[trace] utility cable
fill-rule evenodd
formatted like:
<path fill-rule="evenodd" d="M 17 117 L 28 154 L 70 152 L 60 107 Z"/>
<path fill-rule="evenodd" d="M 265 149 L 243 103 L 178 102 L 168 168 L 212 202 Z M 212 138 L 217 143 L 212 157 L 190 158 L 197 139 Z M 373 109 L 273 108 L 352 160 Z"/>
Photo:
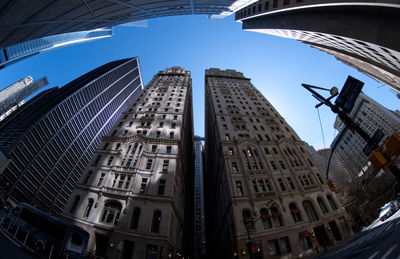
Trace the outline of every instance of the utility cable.
<path fill-rule="evenodd" d="M 319 108 L 317 108 L 317 111 L 320 125 L 322 136 L 324 147 L 325 148 L 326 148 L 324 134 L 322 124 L 321 118 L 320 117 Z"/>

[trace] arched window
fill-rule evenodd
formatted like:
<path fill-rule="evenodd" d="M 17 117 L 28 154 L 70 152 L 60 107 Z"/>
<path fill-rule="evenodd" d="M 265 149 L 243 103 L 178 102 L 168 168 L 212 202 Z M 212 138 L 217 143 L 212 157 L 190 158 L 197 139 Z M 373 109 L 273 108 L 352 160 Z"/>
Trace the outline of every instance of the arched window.
<path fill-rule="evenodd" d="M 336 210 L 337 208 L 337 206 L 335 202 L 331 196 L 329 195 L 327 195 L 328 202 L 329 202 L 331 207 L 332 207 L 333 210 Z"/>
<path fill-rule="evenodd" d="M 321 210 L 324 214 L 328 212 L 328 210 L 325 205 L 324 200 L 323 202 L 322 198 L 318 197 L 317 200 L 318 203 L 321 209 Z"/>
<path fill-rule="evenodd" d="M 317 221 L 319 219 L 311 202 L 309 201 L 303 201 L 303 207 L 311 223 L 312 222 Z"/>
<path fill-rule="evenodd" d="M 141 209 L 137 207 L 136 207 L 133 212 L 132 218 L 130 226 L 130 228 L 136 230 L 138 225 Z"/>
<path fill-rule="evenodd" d="M 100 222 L 103 223 L 111 225 L 117 225 L 122 207 L 120 203 L 116 202 L 107 202 L 104 207 Z"/>
<path fill-rule="evenodd" d="M 262 208 L 260 211 L 261 219 L 264 229 L 268 229 L 272 228 L 272 223 L 271 219 L 272 217 L 266 208 Z"/>
<path fill-rule="evenodd" d="M 282 215 L 276 207 L 271 207 L 271 212 L 274 224 L 274 226 L 283 226 Z"/>
<path fill-rule="evenodd" d="M 84 218 L 88 218 L 90 214 L 91 210 L 93 206 L 94 200 L 90 198 L 88 201 L 88 204 L 86 208 L 83 216 Z"/>
<path fill-rule="evenodd" d="M 158 210 L 154 212 L 153 215 L 151 230 L 152 233 L 159 233 L 160 224 L 161 220 L 161 211 Z"/>
<path fill-rule="evenodd" d="M 80 200 L 80 195 L 76 195 L 73 203 L 71 207 L 69 212 L 72 214 L 73 213 L 74 213 Z"/>
<path fill-rule="evenodd" d="M 294 222 L 299 222 L 303 219 L 301 219 L 300 211 L 295 204 L 291 203 L 290 205 L 289 203 L 289 209 L 293 218 Z"/>

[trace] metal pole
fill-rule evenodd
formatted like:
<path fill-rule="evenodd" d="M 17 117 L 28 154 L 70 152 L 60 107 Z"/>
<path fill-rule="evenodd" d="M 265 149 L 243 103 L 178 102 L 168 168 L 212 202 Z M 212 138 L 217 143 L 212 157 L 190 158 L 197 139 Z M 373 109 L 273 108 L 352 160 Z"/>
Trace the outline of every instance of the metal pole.
<path fill-rule="evenodd" d="M 253 256 L 251 246 L 252 242 L 249 231 L 249 226 L 250 225 L 246 224 L 247 236 L 248 238 L 246 243 L 247 245 L 249 256 L 250 259 L 253 259 Z"/>

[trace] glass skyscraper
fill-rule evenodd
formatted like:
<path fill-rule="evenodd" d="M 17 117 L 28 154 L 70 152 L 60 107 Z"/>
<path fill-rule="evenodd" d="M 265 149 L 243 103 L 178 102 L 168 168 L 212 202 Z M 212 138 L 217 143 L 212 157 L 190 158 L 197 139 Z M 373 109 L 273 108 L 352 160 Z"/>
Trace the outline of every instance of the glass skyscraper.
<path fill-rule="evenodd" d="M 27 41 L 10 46 L 4 48 L 0 50 L 0 69 L 29 57 L 45 52 L 70 45 L 76 44 L 109 37 L 113 35 L 113 28 L 101 28 L 93 30 L 73 32 L 60 34 Z"/>
<path fill-rule="evenodd" d="M 188 15 L 195 14 L 208 15 L 212 19 L 217 19 L 231 14 L 235 11 L 255 0 L 182 0 L 166 1 L 152 0 L 132 1 L 110 0 L 78 1 L 30 1 L 15 0 L 0 3 L 0 48 L 2 48 L 29 40 L 37 39 L 57 34 L 85 30 L 92 30 L 98 28 L 110 27 L 129 22 L 174 15 Z"/>
<path fill-rule="evenodd" d="M 4 119 L 4 117 L 10 113 L 9 111 L 18 106 L 23 102 L 25 98 L 29 97 L 29 96 L 45 86 L 48 85 L 47 77 L 40 78 L 39 80 L 33 81 L 32 77 L 28 76 L 28 77 L 22 79 L 16 82 L 4 89 L 0 91 L 0 121 Z"/>
<path fill-rule="evenodd" d="M 5 198 L 14 203 L 27 202 L 43 210 L 56 214 L 62 211 L 74 188 L 76 183 L 100 142 L 102 137 L 106 135 L 129 104 L 142 89 L 142 82 L 138 58 L 131 58 L 108 63 L 78 78 L 61 88 L 52 88 L 42 92 L 33 98 L 0 123 L 0 151 L 11 161 L 0 178 L 0 190 Z"/>

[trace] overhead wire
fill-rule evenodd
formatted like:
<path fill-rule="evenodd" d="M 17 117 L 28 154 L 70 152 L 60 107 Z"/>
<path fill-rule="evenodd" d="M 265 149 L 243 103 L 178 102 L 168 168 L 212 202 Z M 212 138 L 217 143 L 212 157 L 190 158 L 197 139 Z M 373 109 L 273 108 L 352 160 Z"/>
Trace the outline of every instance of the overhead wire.
<path fill-rule="evenodd" d="M 320 125 L 322 136 L 324 147 L 325 148 L 326 148 L 325 141 L 325 139 L 323 130 L 322 123 L 319 111 L 319 108 L 317 108 L 317 111 Z"/>

